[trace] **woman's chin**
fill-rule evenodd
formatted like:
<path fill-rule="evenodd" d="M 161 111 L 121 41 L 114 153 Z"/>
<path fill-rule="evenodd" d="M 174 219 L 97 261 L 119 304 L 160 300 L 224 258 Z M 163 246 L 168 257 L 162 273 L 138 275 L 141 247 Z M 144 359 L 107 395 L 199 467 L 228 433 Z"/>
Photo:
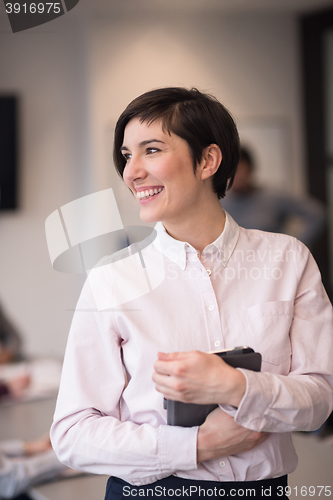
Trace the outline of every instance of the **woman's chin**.
<path fill-rule="evenodd" d="M 142 222 L 149 223 L 155 223 L 159 221 L 159 218 L 156 216 L 158 215 L 148 211 L 141 209 L 140 212 L 140 220 L 141 218 Z"/>

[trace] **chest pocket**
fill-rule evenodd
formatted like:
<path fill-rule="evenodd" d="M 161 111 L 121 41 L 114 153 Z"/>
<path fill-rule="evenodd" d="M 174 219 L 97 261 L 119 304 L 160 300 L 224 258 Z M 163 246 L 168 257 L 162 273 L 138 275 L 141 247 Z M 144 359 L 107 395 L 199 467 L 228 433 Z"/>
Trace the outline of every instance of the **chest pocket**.
<path fill-rule="evenodd" d="M 291 352 L 290 333 L 293 317 L 293 301 L 273 301 L 255 305 L 243 311 L 246 327 L 248 345 L 261 353 L 263 362 L 262 371 L 269 371 L 284 374 L 289 373 Z"/>

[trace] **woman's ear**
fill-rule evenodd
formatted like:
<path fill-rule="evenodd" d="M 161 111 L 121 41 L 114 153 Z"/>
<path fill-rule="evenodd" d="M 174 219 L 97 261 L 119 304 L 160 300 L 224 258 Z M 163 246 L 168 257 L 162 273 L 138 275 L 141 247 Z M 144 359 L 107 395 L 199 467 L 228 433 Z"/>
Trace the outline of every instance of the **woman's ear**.
<path fill-rule="evenodd" d="M 200 169 L 200 175 L 202 180 L 206 179 L 214 175 L 218 169 L 221 163 L 222 159 L 222 154 L 220 148 L 216 144 L 212 144 L 204 149 L 201 161 L 199 165 L 198 164 L 198 169 Z"/>

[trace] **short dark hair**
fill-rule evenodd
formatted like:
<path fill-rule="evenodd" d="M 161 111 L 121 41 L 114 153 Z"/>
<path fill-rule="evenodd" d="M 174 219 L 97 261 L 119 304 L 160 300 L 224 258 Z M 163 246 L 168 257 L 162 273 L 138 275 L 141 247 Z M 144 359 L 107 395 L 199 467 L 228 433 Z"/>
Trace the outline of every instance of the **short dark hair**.
<path fill-rule="evenodd" d="M 150 124 L 157 120 L 161 120 L 163 131 L 172 132 L 186 141 L 189 146 L 193 162 L 194 173 L 202 157 L 203 150 L 211 144 L 218 145 L 222 153 L 222 162 L 213 177 L 213 188 L 219 199 L 225 196 L 226 189 L 231 187 L 239 160 L 239 137 L 235 123 L 229 112 L 214 96 L 200 92 L 197 88 L 188 89 L 180 87 L 171 87 L 156 89 L 145 93 L 136 98 L 128 105 L 119 118 L 115 127 L 114 144 L 114 162 L 117 171 L 122 178 L 126 162 L 120 150 L 123 143 L 124 131 L 126 126 L 131 119 L 138 118 L 143 122 Z"/>

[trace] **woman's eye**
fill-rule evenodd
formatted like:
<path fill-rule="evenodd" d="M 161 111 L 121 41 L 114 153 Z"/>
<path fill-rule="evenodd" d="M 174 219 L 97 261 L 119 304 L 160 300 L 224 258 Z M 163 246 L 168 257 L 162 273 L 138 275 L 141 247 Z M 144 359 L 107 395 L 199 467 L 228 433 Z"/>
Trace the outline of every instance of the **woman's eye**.
<path fill-rule="evenodd" d="M 147 154 L 152 154 L 157 152 L 160 151 L 158 148 L 147 148 Z"/>
<path fill-rule="evenodd" d="M 127 161 L 131 158 L 131 154 L 129 153 L 123 153 L 123 156 L 126 161 Z"/>

